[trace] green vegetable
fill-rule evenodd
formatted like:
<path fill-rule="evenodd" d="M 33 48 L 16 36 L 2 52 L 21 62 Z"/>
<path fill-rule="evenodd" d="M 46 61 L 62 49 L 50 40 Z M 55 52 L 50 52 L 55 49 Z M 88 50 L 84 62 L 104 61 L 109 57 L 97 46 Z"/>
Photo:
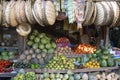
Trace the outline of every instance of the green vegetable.
<path fill-rule="evenodd" d="M 30 40 L 34 40 L 35 36 L 31 35 L 29 38 Z"/>
<path fill-rule="evenodd" d="M 39 47 L 39 49 L 44 49 L 44 44 L 40 44 Z"/>
<path fill-rule="evenodd" d="M 48 50 L 48 53 L 53 53 L 54 52 L 54 48 L 53 50 L 52 48 Z"/>
<path fill-rule="evenodd" d="M 111 67 L 115 65 L 114 60 L 115 59 L 109 58 L 108 58 L 107 62 L 109 67 Z"/>
<path fill-rule="evenodd" d="M 36 43 L 32 45 L 33 50 L 34 49 L 38 49 L 38 44 Z"/>
<path fill-rule="evenodd" d="M 34 40 L 35 43 L 39 43 L 40 41 L 40 39 L 36 37 Z"/>
<path fill-rule="evenodd" d="M 53 48 L 56 48 L 56 44 L 57 43 L 53 42 L 51 44 Z"/>
<path fill-rule="evenodd" d="M 50 43 L 49 43 L 44 46 L 48 49 L 52 49 L 50 48 L 52 47 Z"/>
<path fill-rule="evenodd" d="M 107 61 L 106 60 L 102 60 L 101 63 L 101 67 L 107 67 Z"/>
<path fill-rule="evenodd" d="M 27 45 L 30 46 L 34 45 L 33 44 L 33 41 L 27 41 Z"/>

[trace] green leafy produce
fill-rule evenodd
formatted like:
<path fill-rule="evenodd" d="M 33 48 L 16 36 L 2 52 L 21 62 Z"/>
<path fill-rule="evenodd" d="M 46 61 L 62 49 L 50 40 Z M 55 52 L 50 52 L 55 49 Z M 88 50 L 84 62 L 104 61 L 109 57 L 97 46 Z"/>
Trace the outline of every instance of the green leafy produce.
<path fill-rule="evenodd" d="M 32 35 L 28 38 L 32 41 L 33 41 L 35 37 L 36 36 Z"/>
<path fill-rule="evenodd" d="M 32 46 L 33 45 L 33 41 L 30 41 L 30 39 L 27 43 L 28 46 Z"/>
<path fill-rule="evenodd" d="M 108 58 L 107 62 L 109 67 L 111 67 L 115 65 L 114 59 L 110 58 Z"/>
<path fill-rule="evenodd" d="M 102 68 L 103 67 L 107 67 L 107 61 L 106 60 L 102 60 L 101 63 Z"/>
<path fill-rule="evenodd" d="M 40 42 L 40 38 L 36 37 L 34 40 L 35 43 L 39 43 Z"/>

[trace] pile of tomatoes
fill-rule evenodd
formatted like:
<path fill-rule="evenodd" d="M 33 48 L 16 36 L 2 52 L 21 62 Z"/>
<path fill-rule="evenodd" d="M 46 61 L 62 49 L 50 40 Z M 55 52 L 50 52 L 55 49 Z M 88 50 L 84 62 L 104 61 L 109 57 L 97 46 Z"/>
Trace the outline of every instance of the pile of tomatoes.
<path fill-rule="evenodd" d="M 8 68 L 12 65 L 12 62 L 8 60 L 0 60 L 0 73 L 7 72 L 11 72 L 12 70 L 12 68 Z"/>

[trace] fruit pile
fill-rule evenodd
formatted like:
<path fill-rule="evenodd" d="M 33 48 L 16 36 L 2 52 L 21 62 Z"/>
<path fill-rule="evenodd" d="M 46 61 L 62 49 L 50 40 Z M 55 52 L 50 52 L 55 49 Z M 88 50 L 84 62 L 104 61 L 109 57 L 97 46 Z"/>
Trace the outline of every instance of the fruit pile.
<path fill-rule="evenodd" d="M 114 58 L 112 54 L 110 54 L 109 50 L 104 47 L 99 48 L 101 49 L 96 50 L 94 54 L 88 54 L 88 59 L 89 61 L 94 59 L 98 61 L 99 62 L 101 67 L 111 67 L 115 65 L 115 61 Z"/>
<path fill-rule="evenodd" d="M 27 45 L 31 48 L 36 49 L 34 50 L 38 49 L 42 52 L 49 53 L 53 53 L 56 48 L 56 44 L 51 38 L 47 36 L 48 35 L 44 33 L 40 33 L 36 30 L 34 30 L 29 37 L 27 43 Z"/>
<path fill-rule="evenodd" d="M 42 52 L 39 51 L 39 49 L 35 50 L 31 49 L 27 49 L 29 50 L 26 50 L 22 53 L 18 59 L 18 62 L 30 63 L 34 63 L 38 64 L 43 65 L 47 64 L 49 60 L 53 57 L 53 54 L 49 54 Z"/>
<path fill-rule="evenodd" d="M 78 45 L 78 46 L 74 51 L 75 54 L 85 54 L 94 53 L 96 51 L 96 47 L 89 44 L 82 44 Z"/>
<path fill-rule="evenodd" d="M 59 55 L 64 54 L 73 54 L 73 52 L 70 47 L 66 46 L 67 47 L 58 47 L 55 51 L 54 53 Z"/>
<path fill-rule="evenodd" d="M 12 70 L 13 69 L 9 68 L 12 64 L 12 62 L 8 60 L 0 60 L 0 73 L 7 72 L 11 72 Z"/>
<path fill-rule="evenodd" d="M 54 56 L 52 60 L 48 62 L 50 63 L 45 67 L 49 69 L 61 70 L 70 69 L 74 69 L 75 68 L 73 62 L 75 61 L 74 57 L 73 59 L 69 59 L 67 58 L 63 55 L 58 55 L 60 56 Z"/>
<path fill-rule="evenodd" d="M 36 74 L 33 72 L 27 72 L 24 74 L 18 73 L 14 78 L 13 80 L 37 80 Z"/>
<path fill-rule="evenodd" d="M 1 52 L 0 56 L 0 60 L 8 60 L 16 58 L 16 57 L 18 54 L 18 52 L 16 51 L 5 51 Z"/>
<path fill-rule="evenodd" d="M 90 61 L 84 64 L 84 67 L 87 68 L 100 68 L 100 65 L 98 61 L 94 60 L 93 60 L 91 61 Z"/>
<path fill-rule="evenodd" d="M 56 39 L 56 41 L 57 47 L 66 47 L 66 46 L 70 47 L 70 42 L 68 38 L 63 37 Z"/>

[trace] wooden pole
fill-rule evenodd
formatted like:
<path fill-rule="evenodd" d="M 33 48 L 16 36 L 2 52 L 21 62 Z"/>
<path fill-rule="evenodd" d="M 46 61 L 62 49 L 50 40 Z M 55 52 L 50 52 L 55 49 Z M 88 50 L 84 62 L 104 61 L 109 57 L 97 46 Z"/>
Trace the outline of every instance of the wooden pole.
<path fill-rule="evenodd" d="M 109 27 L 106 27 L 106 31 L 105 38 L 105 47 L 108 48 L 109 46 L 108 47 L 109 43 Z"/>

